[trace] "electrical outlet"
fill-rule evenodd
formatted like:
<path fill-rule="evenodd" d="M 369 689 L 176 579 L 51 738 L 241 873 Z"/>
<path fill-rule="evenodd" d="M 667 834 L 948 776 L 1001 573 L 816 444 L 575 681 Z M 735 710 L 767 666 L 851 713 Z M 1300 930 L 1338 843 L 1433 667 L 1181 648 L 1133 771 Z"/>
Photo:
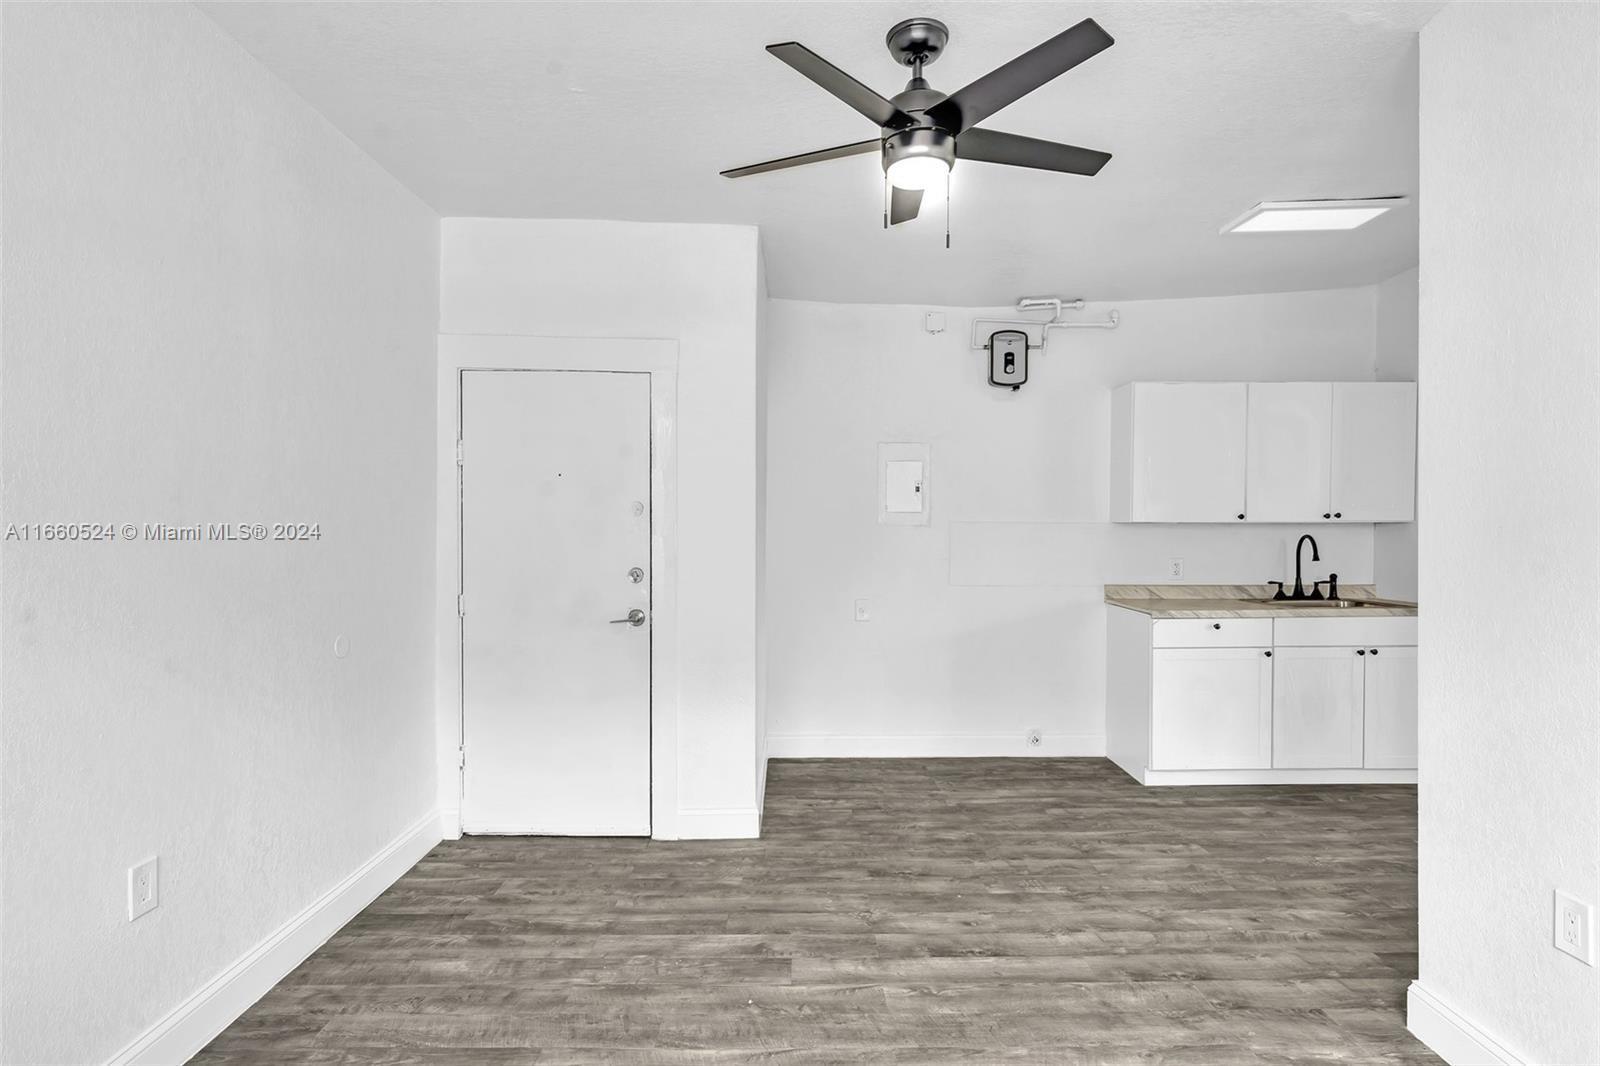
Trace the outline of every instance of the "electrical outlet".
<path fill-rule="evenodd" d="M 1168 577 L 1176 579 L 1182 578 L 1184 573 L 1184 560 L 1181 558 L 1170 558 L 1168 561 Z"/>
<path fill-rule="evenodd" d="M 1026 742 L 1029 747 L 1040 747 L 1042 744 L 1042 733 L 1038 730 L 1031 730 L 1027 733 Z"/>
<path fill-rule="evenodd" d="M 854 601 L 854 620 L 858 622 L 867 622 L 871 620 L 870 605 L 868 599 L 858 599 Z"/>
<path fill-rule="evenodd" d="M 1554 894 L 1554 943 L 1557 948 L 1587 965 L 1593 965 L 1592 948 L 1593 909 L 1591 905 L 1558 890 Z"/>
<path fill-rule="evenodd" d="M 128 869 L 128 920 L 133 921 L 159 906 L 158 861 L 156 857 L 152 857 Z"/>

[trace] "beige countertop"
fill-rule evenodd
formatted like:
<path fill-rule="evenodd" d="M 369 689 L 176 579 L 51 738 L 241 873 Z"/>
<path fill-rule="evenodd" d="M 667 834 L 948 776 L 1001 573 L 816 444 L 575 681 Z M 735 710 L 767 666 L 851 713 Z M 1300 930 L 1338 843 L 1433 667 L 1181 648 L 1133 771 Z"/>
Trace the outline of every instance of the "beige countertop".
<path fill-rule="evenodd" d="M 1363 606 L 1333 607 L 1322 601 L 1270 601 L 1277 589 L 1274 585 L 1106 585 L 1104 602 L 1161 618 L 1238 617 L 1333 617 L 1416 616 L 1418 607 L 1415 603 L 1378 598 L 1370 585 L 1340 586 L 1341 601 L 1362 601 Z"/>

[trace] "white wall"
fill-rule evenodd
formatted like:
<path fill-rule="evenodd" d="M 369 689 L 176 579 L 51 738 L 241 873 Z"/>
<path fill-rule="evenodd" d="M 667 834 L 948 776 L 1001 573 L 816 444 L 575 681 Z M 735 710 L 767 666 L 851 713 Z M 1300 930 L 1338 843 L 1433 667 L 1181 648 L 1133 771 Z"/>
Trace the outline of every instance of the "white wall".
<path fill-rule="evenodd" d="M 1552 947 L 1552 890 L 1560 888 L 1600 905 L 1600 476 L 1600 183 L 1600 8 L 1587 4 L 1450 4 L 1425 27 L 1421 37 L 1420 463 L 1420 762 L 1419 863 L 1420 986 L 1529 1062 L 1600 1063 L 1600 974 Z"/>
<path fill-rule="evenodd" d="M 679 345 L 677 412 L 679 703 L 679 813 L 709 825 L 724 814 L 754 827 L 756 812 L 756 663 L 758 243 L 753 227 L 552 220 L 447 219 L 441 225 L 441 333 L 673 338 Z M 440 668 L 458 671 L 458 661 L 446 655 Z M 457 713 L 455 703 L 442 701 L 446 717 Z"/>
<path fill-rule="evenodd" d="M 757 359 L 755 384 L 756 434 L 755 461 L 756 490 L 755 569 L 756 591 L 755 628 L 755 741 L 754 752 L 757 780 L 757 806 L 764 806 L 767 760 L 767 701 L 769 653 L 767 589 L 769 392 L 770 364 L 769 310 L 770 306 L 764 255 L 758 247 L 757 274 Z"/>
<path fill-rule="evenodd" d="M 1 510 L 6 522 L 317 522 L 323 539 L 307 543 L 0 543 L 3 734 L 3 1051 L 5 1062 L 101 1062 L 432 810 L 433 381 L 437 224 L 430 212 L 189 5 L 6 5 L 3 10 L 3 398 Z M 131 924 L 125 914 L 127 867 L 154 854 L 160 857 L 160 908 Z M 331 652 L 339 634 L 351 642 L 347 659 Z"/>
<path fill-rule="evenodd" d="M 769 467 L 769 745 L 773 756 L 805 754 L 1026 753 L 1023 736 L 1032 728 L 1046 734 L 1042 753 L 1103 754 L 1105 655 L 1103 583 L 1164 581 L 1169 557 L 1185 559 L 1185 582 L 1260 582 L 1292 572 L 1291 548 L 1301 529 L 1279 526 L 1134 526 L 1109 524 L 1109 389 L 1129 380 L 1371 380 L 1375 329 L 1375 291 L 1365 288 L 1324 292 L 1120 304 L 1121 329 L 1055 332 L 1046 354 L 1033 356 L 1030 383 L 1017 393 L 988 386 L 984 355 L 969 348 L 972 316 L 1007 315 L 1004 309 L 944 308 L 949 328 L 937 336 L 922 331 L 924 308 L 772 301 Z M 876 444 L 902 441 L 931 443 L 929 526 L 878 525 Z M 1314 527 L 1325 563 L 1347 583 L 1372 581 L 1372 526 Z M 857 597 L 871 600 L 871 622 L 855 623 L 851 607 Z M 1073 317 L 1102 320 L 1109 307 L 1092 305 Z"/>
<path fill-rule="evenodd" d="M 1418 270 L 1414 268 L 1384 281 L 1376 287 L 1376 329 L 1375 358 L 1377 379 L 1387 381 L 1416 381 L 1418 368 Z M 1413 523 L 1382 523 L 1374 528 L 1375 579 L 1380 593 L 1388 597 L 1417 600 L 1417 525 Z"/>

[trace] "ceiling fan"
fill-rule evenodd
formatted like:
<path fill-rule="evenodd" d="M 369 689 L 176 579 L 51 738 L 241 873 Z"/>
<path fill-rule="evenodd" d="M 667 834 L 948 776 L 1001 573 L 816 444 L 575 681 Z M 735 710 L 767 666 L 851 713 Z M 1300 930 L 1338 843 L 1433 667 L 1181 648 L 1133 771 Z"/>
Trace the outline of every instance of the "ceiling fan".
<path fill-rule="evenodd" d="M 721 174 L 734 179 L 878 150 L 892 192 L 884 225 L 896 225 L 917 217 L 925 191 L 945 181 L 957 158 L 1092 176 L 1110 160 L 1110 153 L 981 128 L 977 124 L 1023 96 L 1111 46 L 1115 41 L 1093 20 L 1088 18 L 949 95 L 931 88 L 922 75 L 924 67 L 938 58 L 948 41 L 949 31 L 943 23 L 931 18 L 913 18 L 898 23 L 886 34 L 886 46 L 898 62 L 913 69 L 905 90 L 888 100 L 795 41 L 768 45 L 768 51 L 881 127 L 879 137 L 727 170 Z"/>

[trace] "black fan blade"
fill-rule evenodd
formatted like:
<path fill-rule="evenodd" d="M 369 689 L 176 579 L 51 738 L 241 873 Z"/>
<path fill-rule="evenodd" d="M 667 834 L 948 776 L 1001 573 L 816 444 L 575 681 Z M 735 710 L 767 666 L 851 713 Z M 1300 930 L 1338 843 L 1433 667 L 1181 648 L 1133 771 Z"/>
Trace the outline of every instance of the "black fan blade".
<path fill-rule="evenodd" d="M 901 129 L 915 124 L 914 120 L 890 101 L 798 43 L 788 42 L 766 46 L 768 51 L 881 127 Z"/>
<path fill-rule="evenodd" d="M 1081 147 L 979 128 L 973 128 L 962 133 L 957 137 L 956 150 L 958 158 L 1015 166 L 1093 176 L 1112 158 L 1111 154 Z"/>
<path fill-rule="evenodd" d="M 1115 41 L 1092 19 L 1085 20 L 976 80 L 927 110 L 924 115 L 938 126 L 956 133 L 969 129 L 1001 109 L 1112 45 Z"/>
<path fill-rule="evenodd" d="M 725 177 L 734 178 L 783 169 L 881 150 L 882 143 L 878 138 L 776 159 L 719 172 Z"/>
<path fill-rule="evenodd" d="M 889 221 L 892 226 L 917 218 L 924 190 L 906 190 L 892 186 Z"/>

